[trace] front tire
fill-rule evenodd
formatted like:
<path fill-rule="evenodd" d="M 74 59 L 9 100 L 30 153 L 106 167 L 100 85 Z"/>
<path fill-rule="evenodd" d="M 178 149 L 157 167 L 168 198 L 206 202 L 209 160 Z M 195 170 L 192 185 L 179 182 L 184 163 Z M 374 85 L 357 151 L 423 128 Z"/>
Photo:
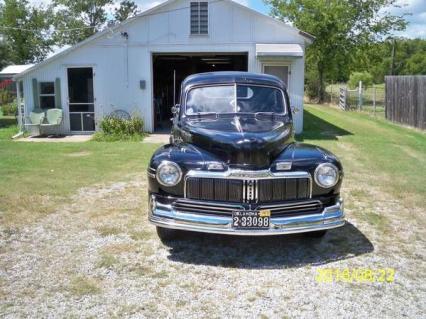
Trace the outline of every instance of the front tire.
<path fill-rule="evenodd" d="M 321 231 L 316 231 L 304 233 L 306 234 L 304 235 L 310 238 L 322 238 L 326 235 L 327 231 L 328 230 L 319 230 Z"/>
<path fill-rule="evenodd" d="M 172 241 L 178 237 L 178 232 L 177 230 L 160 227 L 157 226 L 156 228 L 157 234 L 161 241 L 164 242 Z"/>

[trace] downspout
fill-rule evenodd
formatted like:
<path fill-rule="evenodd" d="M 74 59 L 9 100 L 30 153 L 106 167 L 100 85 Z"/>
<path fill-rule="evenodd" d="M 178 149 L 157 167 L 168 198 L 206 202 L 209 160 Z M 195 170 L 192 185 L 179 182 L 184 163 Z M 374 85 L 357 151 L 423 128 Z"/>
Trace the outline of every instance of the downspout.
<path fill-rule="evenodd" d="M 126 32 L 121 32 L 121 36 L 124 37 L 126 42 L 125 47 L 125 59 L 126 77 L 126 86 L 128 89 L 129 85 L 129 43 L 128 45 L 129 34 Z"/>

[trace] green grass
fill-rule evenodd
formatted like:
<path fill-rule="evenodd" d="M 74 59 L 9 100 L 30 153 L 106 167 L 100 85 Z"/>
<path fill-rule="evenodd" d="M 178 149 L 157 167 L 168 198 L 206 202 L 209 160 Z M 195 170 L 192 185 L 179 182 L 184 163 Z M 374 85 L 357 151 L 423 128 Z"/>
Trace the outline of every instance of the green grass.
<path fill-rule="evenodd" d="M 14 116 L 6 116 L 0 115 L 0 141 L 5 140 L 10 140 L 13 135 L 15 135 L 19 131 L 16 120 Z"/>
<path fill-rule="evenodd" d="M 34 143 L 13 141 L 9 138 L 18 131 L 13 121 L 8 118 L 0 118 L 0 223 L 16 222 L 30 220 L 42 214 L 51 212 L 59 204 L 64 202 L 80 188 L 100 183 L 124 181 L 135 175 L 145 174 L 148 161 L 158 145 L 129 142 L 96 143 L 92 142 L 80 143 Z"/>
<path fill-rule="evenodd" d="M 359 172 L 360 165 L 373 177 L 372 182 L 382 189 L 392 194 L 403 201 L 408 197 L 416 203 L 424 207 L 426 195 L 426 133 L 420 131 L 400 126 L 380 118 L 375 118 L 359 112 L 346 112 L 330 107 L 314 105 L 307 105 L 305 109 L 304 135 L 297 137 L 301 141 L 317 144 L 329 149 L 342 158 L 346 174 L 355 177 Z"/>
<path fill-rule="evenodd" d="M 119 260 L 113 255 L 105 253 L 103 253 L 102 255 L 101 253 L 100 259 L 97 264 L 97 267 L 100 268 L 105 268 L 110 269 L 112 268 L 119 263 Z"/>
<path fill-rule="evenodd" d="M 76 277 L 72 280 L 70 285 L 69 287 L 69 291 L 74 295 L 78 297 L 81 297 L 86 295 L 90 295 L 97 294 L 101 292 L 100 286 L 98 280 L 92 278 L 88 278 L 80 276 L 81 277 Z"/>

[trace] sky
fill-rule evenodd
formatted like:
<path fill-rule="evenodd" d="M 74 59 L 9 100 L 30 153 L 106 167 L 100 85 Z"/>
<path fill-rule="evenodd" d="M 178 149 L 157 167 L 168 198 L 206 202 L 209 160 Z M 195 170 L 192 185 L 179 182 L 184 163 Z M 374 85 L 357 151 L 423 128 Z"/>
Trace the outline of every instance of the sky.
<path fill-rule="evenodd" d="M 400 15 L 406 13 L 412 14 L 405 17 L 408 22 L 408 25 L 405 31 L 396 33 L 395 35 L 411 38 L 421 38 L 426 39 L 426 0 L 397 0 L 397 4 L 401 8 L 388 8 L 387 10 L 396 15 Z M 235 1 L 247 6 L 262 13 L 267 14 L 269 13 L 270 9 L 262 0 L 235 0 Z M 165 0 L 134 0 L 142 10 L 147 9 L 164 1 Z M 47 3 L 51 2 L 51 0 L 30 0 L 33 4 Z"/>

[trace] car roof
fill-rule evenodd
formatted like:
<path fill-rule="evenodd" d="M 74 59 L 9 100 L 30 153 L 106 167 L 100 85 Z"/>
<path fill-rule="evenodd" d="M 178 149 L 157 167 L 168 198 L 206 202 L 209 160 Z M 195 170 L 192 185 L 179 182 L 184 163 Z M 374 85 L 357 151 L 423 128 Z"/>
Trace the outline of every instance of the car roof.
<path fill-rule="evenodd" d="M 232 84 L 236 83 L 243 84 L 253 84 L 273 86 L 285 89 L 285 83 L 277 77 L 272 75 L 256 73 L 245 72 L 227 71 L 222 71 L 220 72 L 214 72 L 202 73 L 194 74 L 189 76 L 183 81 L 182 86 L 184 90 L 193 86 L 216 84 Z"/>

